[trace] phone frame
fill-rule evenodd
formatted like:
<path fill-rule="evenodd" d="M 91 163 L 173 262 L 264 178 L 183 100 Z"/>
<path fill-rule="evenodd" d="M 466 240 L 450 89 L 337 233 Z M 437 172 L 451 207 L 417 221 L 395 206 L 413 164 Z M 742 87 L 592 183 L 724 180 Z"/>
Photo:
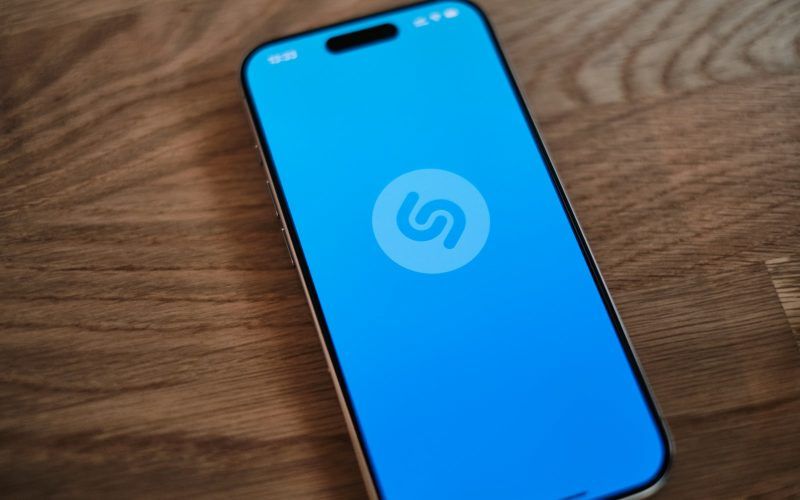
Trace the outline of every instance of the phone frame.
<path fill-rule="evenodd" d="M 258 116 L 255 111 L 245 71 L 252 57 L 262 49 L 272 44 L 302 37 L 322 31 L 430 4 L 439 3 L 443 0 L 424 0 L 292 34 L 272 39 L 259 44 L 244 56 L 239 76 L 249 122 L 255 136 L 261 162 L 267 177 L 268 188 L 277 214 L 282 224 L 282 231 L 292 262 L 298 273 L 325 356 L 361 471 L 369 497 L 376 499 L 382 498 L 380 486 L 373 472 L 374 466 L 361 436 L 362 432 L 349 394 L 307 263 L 276 172 L 276 168 Z M 664 453 L 659 470 L 649 481 L 626 490 L 616 492 L 609 498 L 622 499 L 635 499 L 648 497 L 664 486 L 674 458 L 675 448 L 668 428 L 625 329 L 589 246 L 530 110 L 500 44 L 490 20 L 482 8 L 470 0 L 449 0 L 472 8 L 478 13 L 487 29 L 495 50 L 547 170 L 591 274 L 637 381 L 638 386 L 655 421 L 663 446 Z"/>

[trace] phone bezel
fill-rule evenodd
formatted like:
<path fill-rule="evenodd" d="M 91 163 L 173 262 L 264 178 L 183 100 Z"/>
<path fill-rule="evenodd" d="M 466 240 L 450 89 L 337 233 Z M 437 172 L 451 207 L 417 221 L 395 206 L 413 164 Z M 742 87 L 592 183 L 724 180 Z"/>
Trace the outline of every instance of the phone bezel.
<path fill-rule="evenodd" d="M 395 8 L 384 10 L 263 42 L 251 50 L 244 58 L 240 68 L 240 80 L 246 108 L 261 156 L 274 204 L 288 239 L 289 251 L 302 283 L 322 345 L 364 478 L 371 497 L 381 498 L 381 491 L 370 454 L 362 438 L 362 433 L 340 365 L 294 224 L 292 220 L 260 120 L 254 109 L 252 95 L 246 78 L 246 67 L 256 53 L 270 45 L 301 37 L 429 4 L 441 3 L 442 0 L 424 0 Z M 479 15 L 489 34 L 498 57 L 544 163 L 589 269 L 644 398 L 658 429 L 664 451 L 660 468 L 653 477 L 641 484 L 613 494 L 610 498 L 642 498 L 655 492 L 664 484 L 674 456 L 674 444 L 665 421 L 646 378 L 599 269 L 533 117 L 488 17 L 481 7 L 469 0 L 449 0 L 472 7 Z"/>

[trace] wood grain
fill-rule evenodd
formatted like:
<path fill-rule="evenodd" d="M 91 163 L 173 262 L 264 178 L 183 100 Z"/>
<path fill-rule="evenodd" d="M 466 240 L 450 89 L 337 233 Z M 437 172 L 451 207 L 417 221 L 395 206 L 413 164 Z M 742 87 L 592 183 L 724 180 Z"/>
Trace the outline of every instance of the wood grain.
<path fill-rule="evenodd" d="M 0 367 L 0 495 L 7 498 L 56 497 L 177 497 L 360 498 L 365 494 L 313 327 L 266 194 L 238 90 L 237 67 L 245 52 L 262 40 L 399 4 L 393 1 L 340 0 L 330 1 L 38 1 L 5 0 L 0 11 Z M 800 497 L 800 308 L 800 1 L 561 0 L 483 2 L 508 52 L 675 437 L 678 454 L 663 498 Z"/>

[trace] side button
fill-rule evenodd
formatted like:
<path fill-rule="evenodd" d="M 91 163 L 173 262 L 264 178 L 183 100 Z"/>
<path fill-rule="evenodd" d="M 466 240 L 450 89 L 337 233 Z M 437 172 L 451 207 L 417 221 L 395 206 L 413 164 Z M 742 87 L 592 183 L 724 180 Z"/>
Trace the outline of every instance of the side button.
<path fill-rule="evenodd" d="M 271 199 L 276 218 L 279 218 L 276 201 L 270 185 L 269 177 L 262 157 L 259 145 L 255 143 L 254 147 L 256 151 L 259 163 L 264 170 L 266 175 L 266 187 Z"/>
<path fill-rule="evenodd" d="M 262 157 L 259 145 L 258 144 L 254 144 L 254 148 L 256 153 L 258 162 L 259 162 L 260 166 L 264 167 L 264 163 Z"/>
<path fill-rule="evenodd" d="M 285 228 L 281 228 L 281 233 L 283 237 L 287 250 L 289 254 L 290 261 L 293 267 L 295 265 L 289 243 Z"/>

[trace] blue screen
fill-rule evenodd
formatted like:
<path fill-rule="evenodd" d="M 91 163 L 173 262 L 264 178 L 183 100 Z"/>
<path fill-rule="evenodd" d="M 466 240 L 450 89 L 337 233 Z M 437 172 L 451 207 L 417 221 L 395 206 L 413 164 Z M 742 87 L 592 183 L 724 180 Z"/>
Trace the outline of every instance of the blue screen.
<path fill-rule="evenodd" d="M 666 450 L 663 436 L 608 313 L 483 17 L 474 7 L 458 2 L 440 2 L 407 8 L 264 45 L 252 54 L 242 73 L 279 187 L 322 312 L 361 439 L 379 490 L 387 498 L 560 498 L 572 495 L 598 497 L 646 486 L 664 471 Z M 395 38 L 337 53 L 325 49 L 329 37 L 390 22 L 399 29 Z"/>

